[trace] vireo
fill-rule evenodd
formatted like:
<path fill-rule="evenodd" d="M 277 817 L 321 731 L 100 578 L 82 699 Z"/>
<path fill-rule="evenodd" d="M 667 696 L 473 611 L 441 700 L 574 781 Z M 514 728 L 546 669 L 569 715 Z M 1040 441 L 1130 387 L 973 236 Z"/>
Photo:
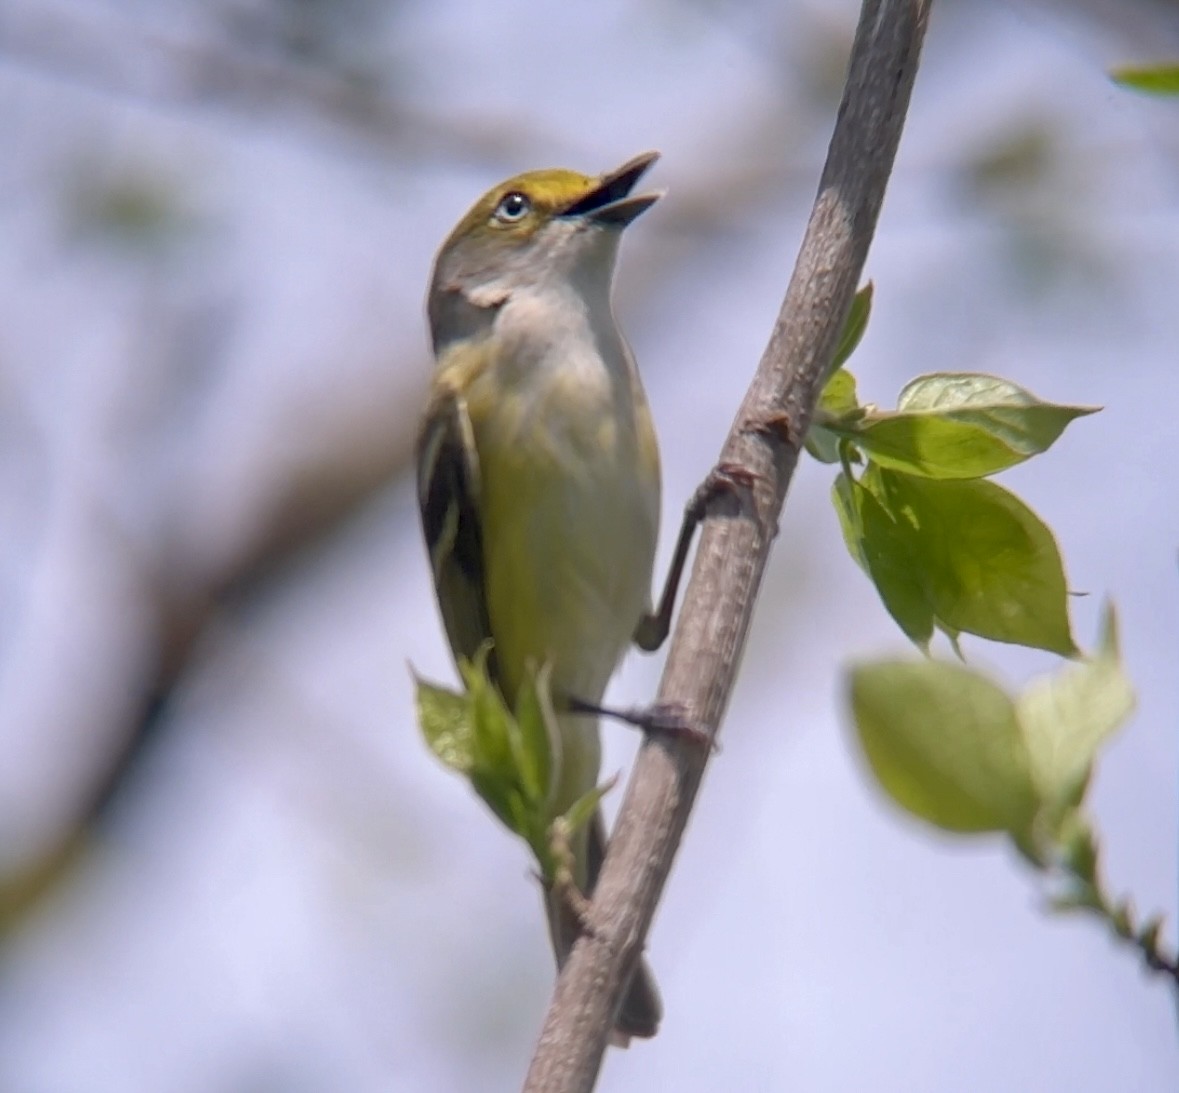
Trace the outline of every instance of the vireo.
<path fill-rule="evenodd" d="M 421 515 L 441 613 L 453 654 L 469 660 L 490 639 L 489 671 L 511 707 L 527 668 L 548 663 L 562 751 L 555 810 L 562 812 L 597 783 L 601 750 L 595 716 L 571 711 L 595 708 L 631 640 L 652 649 L 665 637 L 670 606 L 665 595 L 659 616 L 650 613 L 650 592 L 660 510 L 660 473 L 656 437 L 634 360 L 614 318 L 610 294 L 621 232 L 661 196 L 631 192 L 658 155 L 651 151 L 596 179 L 568 170 L 541 170 L 520 175 L 493 188 L 476 203 L 445 241 L 436 259 L 427 302 L 437 368 L 418 448 Z M 659 998 L 647 967 L 639 965 L 615 1021 L 619 1036 L 653 1036 L 660 1018 Z M 592 891 L 604 850 L 604 827 L 600 813 L 574 840 L 575 881 L 584 893 Z M 550 932 L 559 967 L 576 939 L 576 925 L 551 891 L 546 898 Z"/>

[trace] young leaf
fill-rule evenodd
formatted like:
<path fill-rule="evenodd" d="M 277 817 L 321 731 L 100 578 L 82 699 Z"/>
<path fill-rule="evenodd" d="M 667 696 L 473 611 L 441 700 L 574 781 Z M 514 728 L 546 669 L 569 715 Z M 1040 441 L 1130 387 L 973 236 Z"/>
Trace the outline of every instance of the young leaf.
<path fill-rule="evenodd" d="M 886 608 L 903 631 L 920 648 L 926 652 L 933 633 L 934 613 L 924 589 L 920 557 L 913 552 L 910 532 L 907 526 L 900 526 L 868 489 L 841 472 L 835 482 L 834 499 L 849 550 L 874 583 Z"/>
<path fill-rule="evenodd" d="M 465 695 L 454 692 L 423 680 L 415 675 L 415 697 L 418 721 L 429 748 L 445 765 L 462 774 L 469 773 L 473 765 L 472 726 L 469 703 Z"/>
<path fill-rule="evenodd" d="M 536 710 L 547 698 L 547 678 L 522 688 L 524 726 L 507 707 L 496 684 L 489 677 L 486 667 L 490 645 L 480 648 L 473 659 L 459 664 L 466 691 L 458 693 L 418 681 L 417 695 L 419 722 L 429 745 L 444 763 L 466 776 L 477 793 L 507 827 L 534 847 L 542 845 L 550 817 L 547 810 L 548 736 L 543 718 L 538 725 Z"/>
<path fill-rule="evenodd" d="M 856 395 L 856 382 L 854 376 L 845 369 L 840 368 L 831 375 L 824 387 L 806 441 L 806 449 L 812 457 L 823 463 L 834 464 L 840 461 L 839 445 L 841 440 L 823 424 L 833 418 L 840 418 L 860 410 Z"/>
<path fill-rule="evenodd" d="M 563 815 L 565 827 L 569 835 L 576 833 L 590 821 L 604 797 L 614 788 L 619 779 L 619 775 L 615 774 L 600 785 L 589 790 L 575 801 Z"/>
<path fill-rule="evenodd" d="M 1042 649 L 1069 656 L 1077 652 L 1069 627 L 1066 584 L 1061 559 L 1051 532 L 1028 507 L 1003 488 L 986 481 L 938 481 L 872 468 L 863 481 L 897 523 L 899 548 L 907 551 L 909 569 L 920 574 L 921 586 L 937 620 L 949 630 Z"/>
<path fill-rule="evenodd" d="M 553 736 L 556 730 L 549 689 L 549 665 L 545 664 L 539 671 L 527 675 L 518 697 L 515 718 L 520 731 L 514 738 L 514 752 L 520 783 L 529 800 L 542 810 L 548 806 L 552 792 Z"/>
<path fill-rule="evenodd" d="M 1112 607 L 1107 607 L 1103 620 L 1102 634 L 1097 655 L 1029 685 L 1016 701 L 1017 715 L 1030 757 L 1032 777 L 1042 798 L 1050 806 L 1050 814 L 1058 816 L 1080 804 L 1099 748 L 1122 725 L 1134 707 L 1134 690 L 1121 665 L 1116 632 L 1116 620 Z"/>
<path fill-rule="evenodd" d="M 528 805 L 516 784 L 502 779 L 487 771 L 476 769 L 470 773 L 470 782 L 477 794 L 507 828 L 530 844 L 533 826 Z"/>
<path fill-rule="evenodd" d="M 856 387 L 856 381 L 854 375 L 845 369 L 841 368 L 832 375 L 823 388 L 817 408 L 824 413 L 839 417 L 855 411 L 859 408 Z"/>
<path fill-rule="evenodd" d="M 840 462 L 839 448 L 840 438 L 818 423 L 813 422 L 808 432 L 804 443 L 805 449 L 811 457 L 821 463 L 834 464 Z"/>
<path fill-rule="evenodd" d="M 471 711 L 473 731 L 473 773 L 477 773 L 483 778 L 507 785 L 514 785 L 516 781 L 516 766 L 509 734 L 515 728 L 511 716 L 497 687 L 488 677 L 486 667 L 486 652 L 481 648 L 472 662 L 460 663 L 460 670 L 465 682 Z"/>
<path fill-rule="evenodd" d="M 939 479 L 971 479 L 992 475 L 1049 449 L 1072 420 L 1097 411 L 1093 408 L 1062 406 L 1044 402 L 1013 383 L 987 375 L 938 373 L 917 378 L 902 390 L 896 412 L 876 411 L 852 421 L 830 426 L 832 430 L 851 440 L 879 464 L 914 475 Z"/>
<path fill-rule="evenodd" d="M 873 293 L 873 283 L 870 281 L 855 294 L 842 330 L 832 362 L 830 371 L 834 372 L 843 366 L 858 346 L 866 330 L 870 315 Z"/>
<path fill-rule="evenodd" d="M 971 670 L 947 662 L 883 662 L 855 666 L 850 674 L 851 704 L 860 743 L 878 782 L 894 800 L 909 813 L 950 832 L 1008 832 L 1021 839 L 1030 831 L 1037 804 L 1026 752 L 1011 699 L 998 686 Z"/>
<path fill-rule="evenodd" d="M 939 479 L 967 479 L 984 477 L 1016 464 L 1026 457 L 1019 455 L 981 426 L 971 422 L 955 420 L 952 414 L 920 413 L 900 413 L 876 411 L 841 429 L 832 428 L 851 440 L 877 464 L 910 474 Z"/>
<path fill-rule="evenodd" d="M 847 549 L 852 558 L 867 576 L 872 576 L 863 546 L 864 532 L 860 501 L 856 490 L 861 488 L 854 478 L 849 477 L 846 473 L 840 472 L 833 483 L 832 492 L 832 499 Z"/>
<path fill-rule="evenodd" d="M 957 420 L 973 421 L 985 427 L 1015 451 L 1027 456 L 1043 453 L 1057 440 L 1065 428 L 1076 418 L 1096 413 L 1100 408 L 1062 405 L 1044 401 L 1010 381 L 986 374 L 970 373 L 936 373 L 916 378 L 905 386 L 898 397 L 898 410 L 908 412 L 932 411 L 957 414 Z"/>
<path fill-rule="evenodd" d="M 479 650 L 473 660 L 459 663 L 466 691 L 458 693 L 417 680 L 418 719 L 429 746 L 448 766 L 466 775 L 473 788 L 506 827 L 529 844 L 546 879 L 553 876 L 552 826 L 560 750 L 550 692 L 548 665 L 527 672 L 520 688 L 515 712 L 508 709 L 497 684 L 487 674 L 488 645 Z M 612 782 L 578 800 L 566 815 L 581 823 L 579 810 L 608 790 Z"/>

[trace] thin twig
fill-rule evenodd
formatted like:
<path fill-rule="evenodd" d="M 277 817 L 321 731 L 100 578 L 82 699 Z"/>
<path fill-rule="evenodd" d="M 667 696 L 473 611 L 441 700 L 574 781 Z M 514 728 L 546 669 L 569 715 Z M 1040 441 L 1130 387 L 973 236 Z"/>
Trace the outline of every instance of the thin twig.
<path fill-rule="evenodd" d="M 775 329 L 721 454 L 725 477 L 748 484 L 746 501 L 722 492 L 707 518 L 661 685 L 658 701 L 689 712 L 692 721 L 715 735 L 732 688 L 757 593 L 788 486 L 811 417 L 824 368 L 832 357 L 867 255 L 905 118 L 931 0 L 864 0 L 844 95 L 806 236 Z M 525 1085 L 525 1093 L 588 1093 L 594 1086 L 616 1007 L 641 948 L 694 800 L 710 750 L 686 740 L 650 736 L 640 750 L 588 915 L 587 928 L 562 969 Z"/>

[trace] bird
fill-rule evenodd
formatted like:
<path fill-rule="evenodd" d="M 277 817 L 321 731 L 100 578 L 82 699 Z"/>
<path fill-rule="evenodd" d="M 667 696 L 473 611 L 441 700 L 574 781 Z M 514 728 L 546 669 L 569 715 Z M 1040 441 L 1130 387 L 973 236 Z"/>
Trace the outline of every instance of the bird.
<path fill-rule="evenodd" d="M 670 605 L 666 591 L 658 612 L 651 611 L 652 578 L 659 527 L 661 478 L 657 438 L 634 358 L 615 318 L 611 292 L 623 231 L 663 195 L 633 191 L 659 154 L 649 151 L 604 174 L 591 176 L 565 169 L 530 170 L 494 187 L 475 203 L 442 244 L 434 263 L 426 305 L 436 365 L 417 445 L 419 506 L 431 571 L 445 632 L 456 661 L 470 661 L 486 647 L 488 674 L 511 709 L 528 672 L 547 666 L 560 747 L 553 808 L 558 815 L 597 784 L 600 762 L 598 715 L 608 682 L 631 643 L 655 649 L 667 634 Z M 615 1042 L 655 1035 L 663 1010 L 650 968 L 640 958 L 615 1017 Z M 605 828 L 600 811 L 572 840 L 573 881 L 583 894 L 591 894 L 605 852 Z M 564 964 L 581 926 L 552 886 L 546 892 L 546 913 L 558 968 Z"/>

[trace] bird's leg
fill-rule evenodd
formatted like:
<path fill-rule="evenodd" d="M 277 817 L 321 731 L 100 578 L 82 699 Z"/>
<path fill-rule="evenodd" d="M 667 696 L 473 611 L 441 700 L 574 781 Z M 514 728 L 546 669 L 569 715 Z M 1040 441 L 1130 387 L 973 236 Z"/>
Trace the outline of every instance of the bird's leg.
<path fill-rule="evenodd" d="M 658 649 L 668 636 L 678 590 L 689 551 L 696 530 L 707 514 L 710 504 L 723 494 L 737 494 L 750 485 L 748 472 L 737 466 L 722 463 L 714 467 L 693 494 L 686 507 L 674 553 L 657 610 L 643 615 L 632 638 L 642 651 L 652 652 Z"/>
<path fill-rule="evenodd" d="M 675 703 L 654 703 L 648 706 L 617 709 L 603 706 L 570 696 L 566 701 L 567 708 L 573 713 L 607 717 L 632 725 L 651 735 L 660 735 L 683 740 L 700 746 L 715 747 L 707 729 L 690 717 L 685 707 Z"/>
<path fill-rule="evenodd" d="M 744 491 L 752 485 L 749 472 L 736 465 L 722 463 L 715 466 L 693 494 L 686 507 L 673 557 L 657 610 L 643 615 L 632 638 L 643 651 L 656 651 L 667 638 L 679 586 L 696 529 L 706 516 L 712 502 L 722 495 L 744 496 Z M 613 709 L 573 696 L 566 696 L 567 709 L 575 713 L 609 717 L 637 727 L 649 734 L 678 738 L 707 747 L 716 747 L 708 731 L 690 716 L 683 706 L 673 703 L 655 703 L 649 706 L 624 709 Z"/>

